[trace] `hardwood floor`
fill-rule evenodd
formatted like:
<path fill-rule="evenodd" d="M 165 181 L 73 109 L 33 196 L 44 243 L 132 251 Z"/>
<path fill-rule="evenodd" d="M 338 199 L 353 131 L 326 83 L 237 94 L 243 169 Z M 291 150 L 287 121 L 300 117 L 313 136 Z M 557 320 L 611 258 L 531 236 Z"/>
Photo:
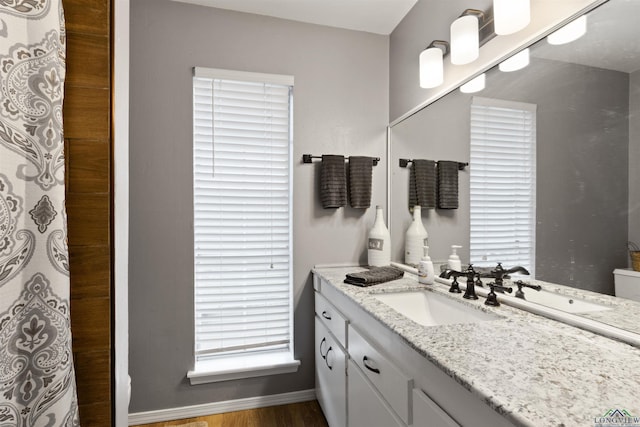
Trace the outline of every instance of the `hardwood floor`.
<path fill-rule="evenodd" d="M 318 402 L 313 401 L 241 411 L 171 421 L 141 425 L 136 427 L 167 427 L 178 426 L 183 424 L 204 421 L 208 423 L 208 427 L 328 427 L 328 426 Z"/>

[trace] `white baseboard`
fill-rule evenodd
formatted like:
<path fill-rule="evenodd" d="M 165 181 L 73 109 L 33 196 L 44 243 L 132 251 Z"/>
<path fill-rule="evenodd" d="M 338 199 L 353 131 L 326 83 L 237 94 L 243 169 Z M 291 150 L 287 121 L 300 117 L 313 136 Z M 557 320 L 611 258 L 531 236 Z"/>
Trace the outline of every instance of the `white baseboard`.
<path fill-rule="evenodd" d="M 260 408 L 315 400 L 316 396 L 315 389 L 305 390 L 274 395 L 261 396 L 249 398 L 210 403 L 190 406 L 135 413 L 130 413 L 128 417 L 128 425 L 135 425 L 176 420 L 201 416 L 211 415 L 235 411 Z"/>

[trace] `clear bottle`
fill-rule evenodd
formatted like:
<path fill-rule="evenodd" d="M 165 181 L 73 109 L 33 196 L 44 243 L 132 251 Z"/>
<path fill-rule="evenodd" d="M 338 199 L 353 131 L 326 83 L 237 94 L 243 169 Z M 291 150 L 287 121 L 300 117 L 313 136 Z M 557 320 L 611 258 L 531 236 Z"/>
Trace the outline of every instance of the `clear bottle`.
<path fill-rule="evenodd" d="M 390 265 L 390 234 L 385 224 L 382 207 L 376 205 L 376 216 L 375 221 L 368 235 L 368 264 L 371 266 L 386 266 Z"/>
<path fill-rule="evenodd" d="M 428 234 L 423 224 L 421 214 L 421 206 L 415 206 L 413 212 L 413 221 L 406 231 L 405 240 L 405 264 L 414 266 L 418 266 L 423 252 L 423 247 L 428 244 Z"/>
<path fill-rule="evenodd" d="M 418 273 L 418 277 L 419 283 L 427 285 L 431 285 L 435 283 L 435 272 L 433 263 L 431 259 L 428 254 L 429 246 L 424 246 L 424 255 L 421 260 L 419 264 Z"/>

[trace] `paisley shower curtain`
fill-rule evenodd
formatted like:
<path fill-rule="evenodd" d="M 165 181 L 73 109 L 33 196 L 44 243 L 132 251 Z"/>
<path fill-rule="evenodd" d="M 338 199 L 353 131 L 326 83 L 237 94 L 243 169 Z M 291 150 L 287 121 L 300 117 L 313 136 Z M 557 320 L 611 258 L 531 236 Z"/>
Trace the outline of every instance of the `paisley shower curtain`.
<path fill-rule="evenodd" d="M 72 352 L 69 310 L 69 269 L 66 228 L 64 177 L 64 147 L 62 117 L 65 71 L 65 39 L 64 18 L 61 0 L 0 0 L 0 427 L 63 426 L 79 425 Z"/>

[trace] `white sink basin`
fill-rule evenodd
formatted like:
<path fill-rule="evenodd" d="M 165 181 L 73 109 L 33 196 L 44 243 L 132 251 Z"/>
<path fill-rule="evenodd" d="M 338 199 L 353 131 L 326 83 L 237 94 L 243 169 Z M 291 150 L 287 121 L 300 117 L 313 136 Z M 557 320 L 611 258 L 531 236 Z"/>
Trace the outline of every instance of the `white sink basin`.
<path fill-rule="evenodd" d="M 382 302 L 401 314 L 419 324 L 426 326 L 432 326 L 452 324 L 475 323 L 491 320 L 499 319 L 500 317 L 460 303 L 441 295 L 432 292 L 420 291 L 406 291 L 408 292 L 385 293 L 373 295 L 375 298 Z"/>
<path fill-rule="evenodd" d="M 570 297 L 552 292 L 544 291 L 546 290 L 537 291 L 529 289 L 523 289 L 525 293 L 525 300 L 531 302 L 536 303 L 551 308 L 567 312 L 568 313 L 585 313 L 599 311 L 609 310 L 612 308 L 591 302 Z"/>

